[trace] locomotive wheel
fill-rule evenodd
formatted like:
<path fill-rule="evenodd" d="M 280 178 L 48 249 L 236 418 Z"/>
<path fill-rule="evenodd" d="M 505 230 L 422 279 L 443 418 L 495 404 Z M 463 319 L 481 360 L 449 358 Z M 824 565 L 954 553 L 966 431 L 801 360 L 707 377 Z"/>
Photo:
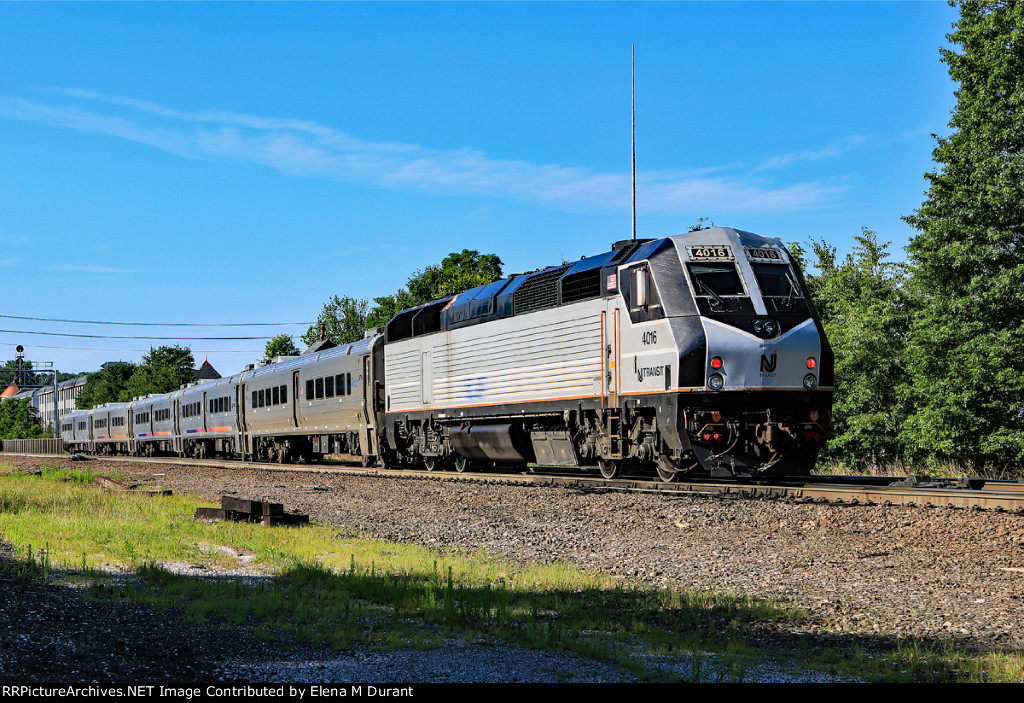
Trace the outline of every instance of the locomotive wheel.
<path fill-rule="evenodd" d="M 424 457 L 424 464 L 425 468 L 428 472 L 433 471 L 437 468 L 438 461 L 436 457 Z"/>
<path fill-rule="evenodd" d="M 656 464 L 656 468 L 659 479 L 664 482 L 675 482 L 679 477 L 679 471 L 668 457 L 662 455 L 657 458 Z"/>
<path fill-rule="evenodd" d="M 374 463 L 372 459 L 369 455 L 363 454 L 360 458 L 360 463 L 363 468 L 366 468 L 370 466 Z"/>
<path fill-rule="evenodd" d="M 454 465 L 455 470 L 460 473 L 464 473 L 469 467 L 469 460 L 462 456 L 458 456 L 455 460 Z"/>
<path fill-rule="evenodd" d="M 618 478 L 621 473 L 623 465 L 623 461 L 619 460 L 613 460 L 599 459 L 598 462 L 599 469 L 602 477 L 608 480 L 612 480 Z"/>

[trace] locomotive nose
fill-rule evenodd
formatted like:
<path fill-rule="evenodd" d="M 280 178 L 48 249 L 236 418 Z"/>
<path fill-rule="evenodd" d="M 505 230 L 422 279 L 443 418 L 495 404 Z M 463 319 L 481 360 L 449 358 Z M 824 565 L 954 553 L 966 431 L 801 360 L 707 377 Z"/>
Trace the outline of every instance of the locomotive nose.
<path fill-rule="evenodd" d="M 749 332 L 723 322 L 705 318 L 703 322 L 708 340 L 707 364 L 705 378 L 707 387 L 714 391 L 787 389 L 792 390 L 814 390 L 819 386 L 817 358 L 820 354 L 820 340 L 813 320 L 809 319 L 783 332 L 773 339 L 762 339 Z"/>

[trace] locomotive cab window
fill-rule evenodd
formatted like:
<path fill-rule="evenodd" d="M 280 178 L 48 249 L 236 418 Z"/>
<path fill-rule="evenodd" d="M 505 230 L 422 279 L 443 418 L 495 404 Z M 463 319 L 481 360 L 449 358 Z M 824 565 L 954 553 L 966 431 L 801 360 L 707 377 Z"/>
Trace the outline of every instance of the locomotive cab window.
<path fill-rule="evenodd" d="M 804 297 L 789 266 L 782 264 L 767 264 L 753 263 L 752 267 L 763 297 L 800 298 Z"/>
<path fill-rule="evenodd" d="M 642 310 L 646 311 L 660 306 L 657 289 L 652 279 L 648 265 L 644 264 L 630 269 L 626 274 L 628 282 L 628 294 L 630 309 L 636 311 Z"/>
<path fill-rule="evenodd" d="M 743 297 L 747 295 L 736 267 L 733 263 L 687 263 L 691 279 L 694 285 L 694 293 L 698 296 L 715 298 L 728 296 Z"/>

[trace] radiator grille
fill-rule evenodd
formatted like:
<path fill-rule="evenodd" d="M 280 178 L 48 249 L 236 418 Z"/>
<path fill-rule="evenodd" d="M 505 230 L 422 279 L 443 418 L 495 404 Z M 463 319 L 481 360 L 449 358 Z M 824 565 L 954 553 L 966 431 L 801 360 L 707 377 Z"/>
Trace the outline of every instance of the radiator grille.
<path fill-rule="evenodd" d="M 520 314 L 557 305 L 558 301 L 558 281 L 569 267 L 568 266 L 540 272 L 527 279 L 513 294 L 513 304 L 514 314 Z"/>
<path fill-rule="evenodd" d="M 569 303 L 601 296 L 601 268 L 595 268 L 567 276 L 562 281 L 562 303 Z"/>

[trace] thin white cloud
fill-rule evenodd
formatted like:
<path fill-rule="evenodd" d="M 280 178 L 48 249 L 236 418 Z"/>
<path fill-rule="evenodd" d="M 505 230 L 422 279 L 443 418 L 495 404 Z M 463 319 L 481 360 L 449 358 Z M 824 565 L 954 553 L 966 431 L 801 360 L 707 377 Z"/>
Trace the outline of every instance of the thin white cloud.
<path fill-rule="evenodd" d="M 146 271 L 139 269 L 130 269 L 83 265 L 61 265 L 59 266 L 50 266 L 42 267 L 43 270 L 60 271 L 69 271 L 95 273 L 112 274 L 144 273 Z"/>
<path fill-rule="evenodd" d="M 752 173 L 785 167 L 796 163 L 837 157 L 855 148 L 863 146 L 877 140 L 866 136 L 855 135 L 817 149 L 801 150 L 775 156 L 753 170 Z"/>
<path fill-rule="evenodd" d="M 751 174 L 782 168 L 804 162 L 812 162 L 828 158 L 838 158 L 852 151 L 864 149 L 877 150 L 884 149 L 905 142 L 919 139 L 930 134 L 935 130 L 924 128 L 919 128 L 882 137 L 877 135 L 856 135 L 844 138 L 819 148 L 794 151 L 774 156 L 752 170 Z"/>
<path fill-rule="evenodd" d="M 391 244 L 385 243 L 372 246 L 368 246 L 356 247 L 327 253 L 319 257 L 322 259 L 330 259 L 344 257 L 348 257 L 355 253 L 368 252 L 377 252 L 390 250 L 394 248 Z"/>
<path fill-rule="evenodd" d="M 287 175 L 333 178 L 390 188 L 448 195 L 475 195 L 517 199 L 574 211 L 628 211 L 632 192 L 630 173 L 599 173 L 587 168 L 490 158 L 483 152 L 470 149 L 443 150 L 410 144 L 365 141 L 323 125 L 304 120 L 261 117 L 222 111 L 185 112 L 146 100 L 103 95 L 82 90 L 49 91 L 72 104 L 55 105 L 19 98 L 0 98 L 0 116 L 117 137 L 190 158 L 227 160 L 265 165 Z M 727 175 L 720 168 L 689 171 L 640 171 L 637 176 L 638 208 L 647 213 L 680 214 L 695 211 L 790 211 L 818 206 L 832 201 L 844 189 L 813 183 L 774 185 L 763 177 Z M 815 157 L 810 152 L 776 157 L 777 165 Z M 775 167 L 771 161 L 753 172 Z"/>

